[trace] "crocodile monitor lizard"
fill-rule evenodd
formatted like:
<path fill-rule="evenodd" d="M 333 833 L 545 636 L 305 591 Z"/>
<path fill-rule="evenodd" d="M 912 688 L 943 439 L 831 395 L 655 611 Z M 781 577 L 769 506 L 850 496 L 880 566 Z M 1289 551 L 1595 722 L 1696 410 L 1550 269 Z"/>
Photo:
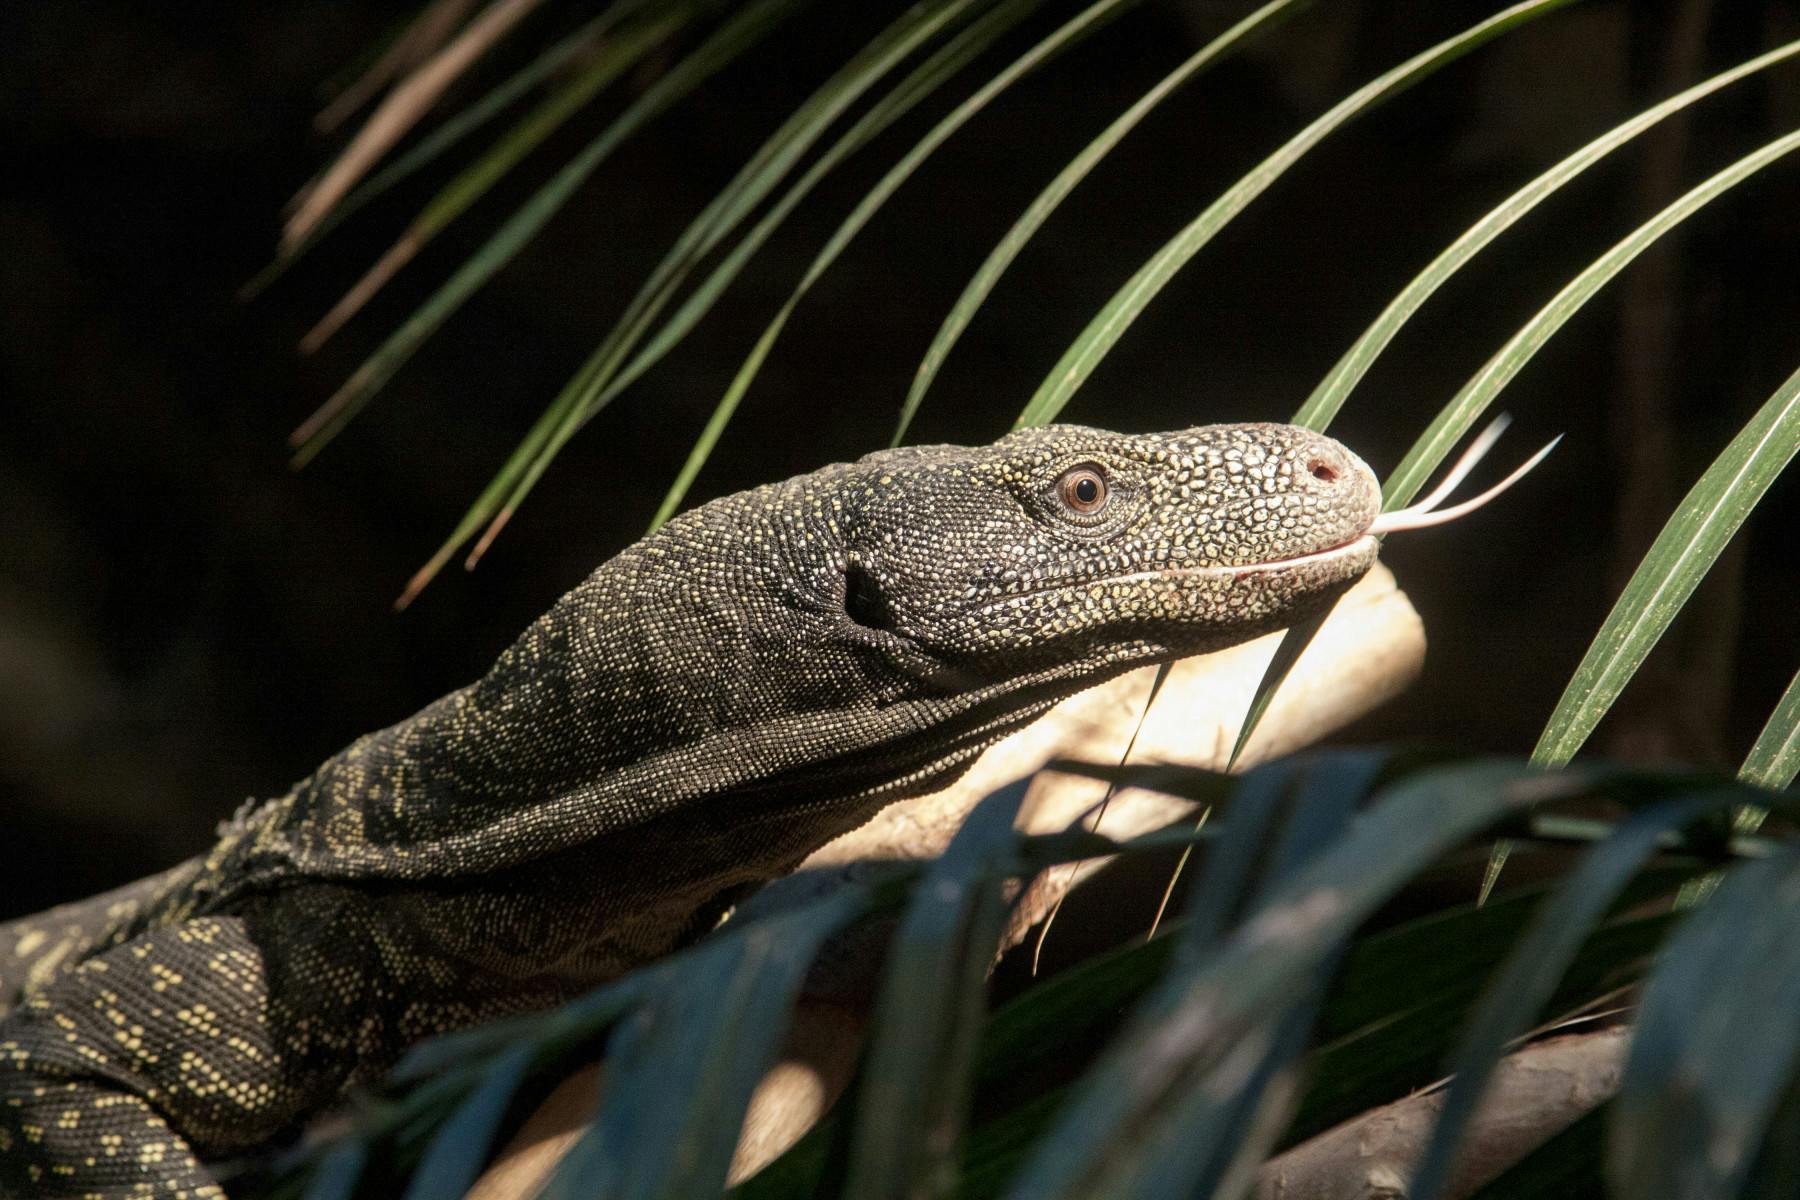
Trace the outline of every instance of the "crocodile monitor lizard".
<path fill-rule="evenodd" d="M 384 1068 L 420 1038 L 503 1014 L 554 1005 L 707 929 L 732 900 L 895 799 L 945 785 L 987 746 L 1070 694 L 1128 669 L 1242 642 L 1323 607 L 1375 562 L 1379 490 L 1370 469 L 1335 441 L 1297 428 L 1250 423 L 1132 436 L 1064 425 L 1015 433 L 991 446 L 894 449 L 712 502 L 679 518 L 603 565 L 525 632 L 482 679 L 334 756 L 284 796 L 245 806 L 201 857 L 107 894 L 0 927 L 0 1195 L 212 1198 L 223 1194 L 204 1164 L 266 1143 Z"/>

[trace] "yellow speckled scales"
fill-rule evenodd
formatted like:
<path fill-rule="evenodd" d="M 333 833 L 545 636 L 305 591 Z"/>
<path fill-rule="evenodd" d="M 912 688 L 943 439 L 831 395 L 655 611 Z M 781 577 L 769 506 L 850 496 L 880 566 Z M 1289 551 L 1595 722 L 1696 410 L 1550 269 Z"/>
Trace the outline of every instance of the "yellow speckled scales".
<path fill-rule="evenodd" d="M 602 566 L 522 635 L 482 680 L 347 748 L 282 797 L 242 810 L 205 855 L 131 887 L 0 928 L 0 1194 L 125 1197 L 219 1195 L 206 1161 L 241 1154 L 285 1132 L 427 1036 L 502 1014 L 554 1005 L 704 932 L 733 900 L 896 799 L 946 784 L 986 747 L 1070 694 L 1132 668 L 1242 642 L 1322 608 L 1375 562 L 1379 488 L 1367 467 L 1333 440 L 1292 426 L 1227 425 L 1139 436 L 1061 425 L 1017 432 L 990 447 L 905 447 L 719 500 L 683 516 Z"/>

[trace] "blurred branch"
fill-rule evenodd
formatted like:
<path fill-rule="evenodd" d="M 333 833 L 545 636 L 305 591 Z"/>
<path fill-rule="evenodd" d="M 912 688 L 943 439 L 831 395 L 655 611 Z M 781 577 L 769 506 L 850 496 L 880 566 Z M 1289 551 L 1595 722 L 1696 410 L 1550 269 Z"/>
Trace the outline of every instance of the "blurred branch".
<path fill-rule="evenodd" d="M 315 117 L 314 124 L 319 133 L 329 134 L 372 99 L 395 78 L 412 69 L 437 50 L 461 23 L 474 4 L 474 0 L 432 0 L 373 63 L 356 79 L 336 95 Z"/>
<path fill-rule="evenodd" d="M 302 190 L 294 212 L 285 225 L 282 237 L 284 249 L 298 245 L 384 154 L 405 135 L 461 75 L 539 5 L 540 0 L 494 0 L 456 38 L 398 84 L 358 131 L 346 149 L 317 180 Z"/>
<path fill-rule="evenodd" d="M 1462 1141 L 1443 1200 L 1463 1200 L 1617 1092 L 1630 1033 L 1622 1027 L 1599 1032 L 1556 1038 L 1530 1045 L 1503 1060 L 1496 1069 L 1487 1092 Z M 1401 1200 L 1408 1195 L 1413 1168 L 1432 1131 L 1447 1093 L 1440 1089 L 1376 1109 L 1270 1159 L 1260 1171 L 1254 1193 L 1256 1200 Z"/>

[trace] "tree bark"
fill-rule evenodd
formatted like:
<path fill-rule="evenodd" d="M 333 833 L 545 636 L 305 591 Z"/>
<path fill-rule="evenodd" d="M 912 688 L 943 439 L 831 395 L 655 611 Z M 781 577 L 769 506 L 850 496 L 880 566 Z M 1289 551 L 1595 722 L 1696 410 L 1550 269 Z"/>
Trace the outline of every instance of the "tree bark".
<path fill-rule="evenodd" d="M 1462 1141 L 1442 1200 L 1464 1200 L 1617 1092 L 1629 1034 L 1624 1028 L 1615 1029 L 1551 1039 L 1525 1047 L 1500 1063 Z M 1370 1111 L 1281 1154 L 1262 1166 L 1254 1192 L 1255 1200 L 1406 1200 L 1415 1166 L 1430 1136 L 1447 1094 L 1440 1089 Z"/>

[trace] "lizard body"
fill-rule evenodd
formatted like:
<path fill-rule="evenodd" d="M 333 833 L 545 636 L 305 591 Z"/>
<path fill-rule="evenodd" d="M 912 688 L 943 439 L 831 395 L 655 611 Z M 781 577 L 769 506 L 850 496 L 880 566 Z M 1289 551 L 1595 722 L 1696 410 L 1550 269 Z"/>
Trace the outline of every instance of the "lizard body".
<path fill-rule="evenodd" d="M 244 808 L 205 854 L 139 883 L 0 928 L 0 1195 L 220 1197 L 204 1164 L 276 1138 L 427 1036 L 499 1015 L 556 1004 L 702 933 L 735 898 L 895 799 L 944 785 L 988 746 L 1067 695 L 1131 668 L 1237 643 L 1323 607 L 1374 563 L 1379 490 L 1369 469 L 1335 441 L 1288 426 L 1236 425 L 1136 436 L 1065 426 L 1018 432 L 989 447 L 905 447 L 715 501 L 679 518 L 603 565 L 524 633 L 481 680 L 348 747 L 283 796 Z"/>

